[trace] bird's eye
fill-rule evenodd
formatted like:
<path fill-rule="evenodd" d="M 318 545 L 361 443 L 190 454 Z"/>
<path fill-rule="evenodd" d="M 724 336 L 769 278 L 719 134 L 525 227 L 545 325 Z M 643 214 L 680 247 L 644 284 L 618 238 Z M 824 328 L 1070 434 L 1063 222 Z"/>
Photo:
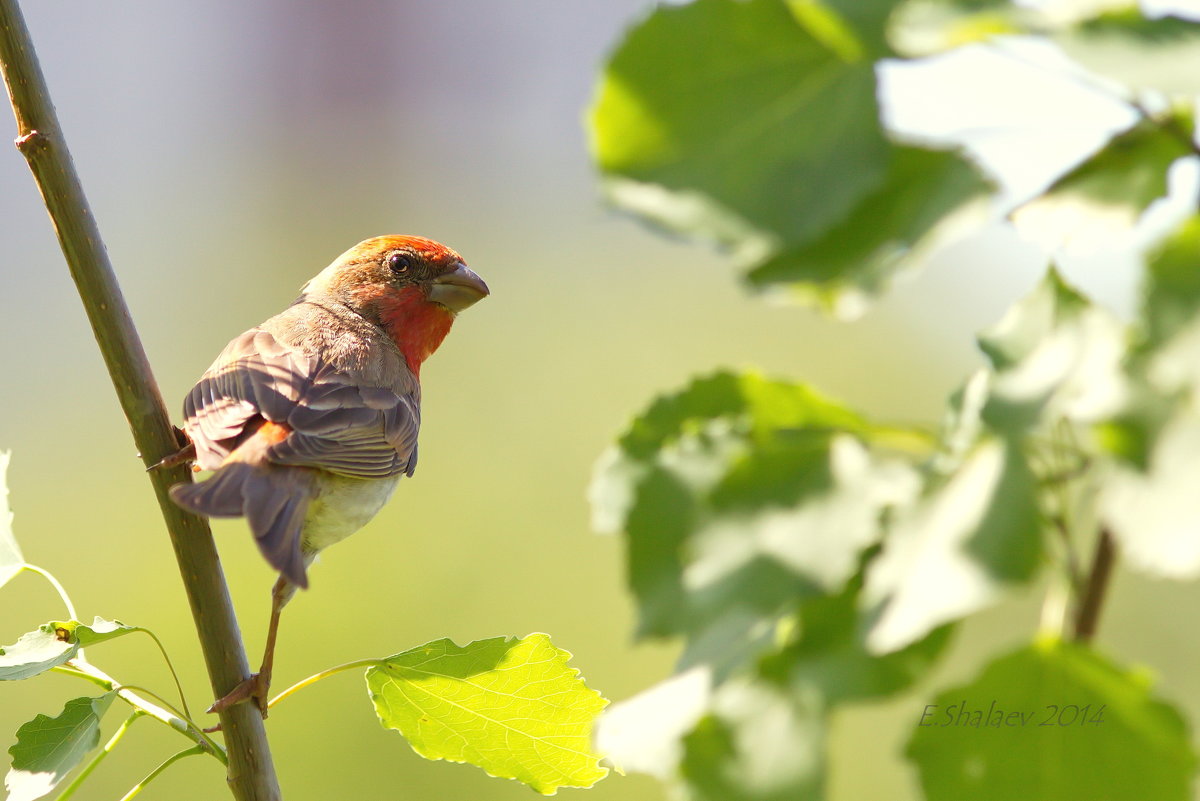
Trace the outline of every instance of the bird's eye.
<path fill-rule="evenodd" d="M 387 263 L 391 270 L 398 275 L 403 275 L 408 273 L 411 269 L 413 265 L 412 257 L 407 254 L 400 252 L 395 252 L 388 256 Z"/>

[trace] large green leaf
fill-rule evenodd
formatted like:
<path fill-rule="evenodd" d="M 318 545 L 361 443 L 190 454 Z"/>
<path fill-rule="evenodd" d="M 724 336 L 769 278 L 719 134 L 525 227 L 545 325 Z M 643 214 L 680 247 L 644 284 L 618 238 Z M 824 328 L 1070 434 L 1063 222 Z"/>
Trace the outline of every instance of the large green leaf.
<path fill-rule="evenodd" d="M 750 271 L 749 283 L 760 288 L 784 285 L 796 296 L 820 305 L 842 317 L 855 317 L 868 299 L 882 292 L 894 276 L 914 266 L 939 240 L 953 234 L 958 222 L 965 220 L 971 199 L 983 199 L 990 187 L 971 166 L 956 154 L 907 147 L 895 148 L 884 183 L 861 202 L 843 220 L 816 239 L 785 248 Z M 982 203 L 973 208 L 982 212 Z"/>
<path fill-rule="evenodd" d="M 113 691 L 98 697 L 80 697 L 67 702 L 62 713 L 53 719 L 41 714 L 18 728 L 17 742 L 8 750 L 12 757 L 12 766 L 4 781 L 9 794 L 6 801 L 31 801 L 49 794 L 62 780 L 99 742 L 101 720 L 117 693 Z"/>
<path fill-rule="evenodd" d="M 759 265 L 750 276 L 755 285 L 787 284 L 796 299 L 817 302 L 847 317 L 859 313 L 868 299 L 950 227 L 940 223 L 987 187 L 968 164 L 955 155 L 891 146 L 880 129 L 873 60 L 889 52 L 884 36 L 896 0 L 792 0 L 699 0 L 682 6 L 662 5 L 629 33 L 610 59 L 589 119 L 593 151 L 612 202 L 671 229 L 696 234 L 730 247 L 744 263 Z"/>
<path fill-rule="evenodd" d="M 584 683 L 576 669 L 567 666 L 571 654 L 555 647 L 545 634 L 532 634 L 522 639 L 497 637 L 460 646 L 444 638 L 393 656 L 367 670 L 366 679 L 376 712 L 385 727 L 398 730 L 421 757 L 474 764 L 493 776 L 517 779 L 540 793 L 553 794 L 560 787 L 589 787 L 607 775 L 591 745 L 592 724 L 607 701 Z"/>
<path fill-rule="evenodd" d="M 850 48 L 816 34 L 783 0 L 698 0 L 682 6 L 661 5 L 628 33 L 608 62 L 590 117 L 592 148 L 611 197 L 620 205 L 673 228 L 700 233 L 732 245 L 808 239 L 828 228 L 885 178 L 888 148 L 879 126 L 873 65 L 852 42 Z"/>
<path fill-rule="evenodd" d="M 1130 230 L 1152 202 L 1167 195 L 1167 170 L 1178 159 L 1192 154 L 1190 117 L 1181 113 L 1162 120 L 1146 121 L 1115 137 L 1100 151 L 1060 178 L 1042 194 L 1014 212 L 1013 221 L 1022 232 L 1051 248 L 1067 245 L 1112 242 L 1112 233 Z"/>
<path fill-rule="evenodd" d="M 926 799 L 930 801 L 1009 801 L 1015 797 L 1032 801 L 1183 801 L 1189 798 L 1195 762 L 1186 725 L 1176 709 L 1151 696 L 1146 675 L 1124 670 L 1084 646 L 1046 641 L 994 660 L 972 683 L 943 692 L 913 718 L 915 732 L 906 751 L 919 768 Z"/>
<path fill-rule="evenodd" d="M 630 584 L 638 600 L 641 636 L 687 635 L 692 641 L 688 663 L 714 654 L 733 662 L 746 661 L 769 636 L 772 622 L 790 611 L 797 599 L 838 591 L 857 570 L 859 554 L 879 538 L 881 511 L 915 495 L 917 475 L 901 460 L 872 452 L 869 443 L 906 432 L 887 432 L 803 386 L 747 374 L 720 373 L 694 381 L 682 390 L 660 398 L 632 422 L 628 431 L 600 462 L 590 492 L 598 528 L 627 534 Z"/>
<path fill-rule="evenodd" d="M 12 530 L 13 515 L 8 502 L 8 491 L 6 475 L 12 452 L 0 452 L 0 588 L 21 571 L 25 561 Z"/>
<path fill-rule="evenodd" d="M 0 681 L 30 678 L 64 663 L 75 656 L 81 648 L 122 636 L 140 629 L 97 617 L 90 626 L 73 621 L 57 621 L 44 624 L 36 630 L 22 635 L 16 643 L 0 648 Z"/>

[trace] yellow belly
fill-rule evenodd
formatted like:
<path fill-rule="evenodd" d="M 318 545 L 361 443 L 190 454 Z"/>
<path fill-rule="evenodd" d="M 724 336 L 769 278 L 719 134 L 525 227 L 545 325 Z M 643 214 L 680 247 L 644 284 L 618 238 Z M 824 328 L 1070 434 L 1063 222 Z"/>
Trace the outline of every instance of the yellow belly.
<path fill-rule="evenodd" d="M 320 493 L 310 502 L 302 534 L 302 548 L 307 553 L 315 553 L 351 535 L 368 523 L 391 497 L 399 480 L 399 476 L 384 478 L 356 478 L 326 473 L 322 478 Z"/>

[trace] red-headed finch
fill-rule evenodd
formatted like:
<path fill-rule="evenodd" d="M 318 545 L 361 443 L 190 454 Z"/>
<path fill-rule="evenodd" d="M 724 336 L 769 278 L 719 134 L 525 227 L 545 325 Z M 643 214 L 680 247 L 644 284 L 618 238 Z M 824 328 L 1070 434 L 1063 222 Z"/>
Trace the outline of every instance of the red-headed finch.
<path fill-rule="evenodd" d="M 262 669 L 214 705 L 214 711 L 253 697 L 264 713 L 280 612 L 298 588 L 308 587 L 307 568 L 320 550 L 351 535 L 371 520 L 391 496 L 402 474 L 411 476 L 416 466 L 421 394 L 419 378 L 422 362 L 438 348 L 457 314 L 489 294 L 487 286 L 453 250 L 426 238 L 392 235 L 365 240 L 343 254 L 304 286 L 299 297 L 284 311 L 232 340 L 186 397 L 184 430 L 194 446 L 197 465 L 214 473 L 201 483 L 174 485 L 170 495 L 182 508 L 211 517 L 245 517 L 266 560 L 281 573 L 272 595 L 272 612 Z"/>

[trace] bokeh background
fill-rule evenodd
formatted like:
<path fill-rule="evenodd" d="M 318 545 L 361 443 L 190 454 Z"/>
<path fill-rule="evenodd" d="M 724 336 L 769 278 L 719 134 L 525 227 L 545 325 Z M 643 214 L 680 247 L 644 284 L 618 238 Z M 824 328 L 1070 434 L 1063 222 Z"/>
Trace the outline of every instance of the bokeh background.
<path fill-rule="evenodd" d="M 634 644 L 619 540 L 590 534 L 585 491 L 592 463 L 628 418 L 655 395 L 716 366 L 750 366 L 806 381 L 878 418 L 935 423 L 948 393 L 981 361 L 971 337 L 1035 283 L 1046 262 L 1039 252 L 999 224 L 943 252 L 856 324 L 842 324 L 745 295 L 728 263 L 703 247 L 664 238 L 603 208 L 581 121 L 604 54 L 646 5 L 639 0 L 398 3 L 387 0 L 177 4 L 131 0 L 123 3 L 23 4 L 71 147 L 162 388 L 172 409 L 228 339 L 286 306 L 303 282 L 349 245 L 379 233 L 421 233 L 455 246 L 491 285 L 494 296 L 468 312 L 426 370 L 421 469 L 369 528 L 329 552 L 285 615 L 275 679 L 279 687 L 336 663 L 397 652 L 445 635 L 459 641 L 544 630 L 571 652 L 590 684 L 618 701 L 668 675 L 674 654 L 671 644 Z M 14 451 L 9 477 L 16 532 L 28 559 L 55 572 L 86 619 L 97 614 L 154 629 L 168 644 L 194 709 L 211 700 L 169 543 L 32 180 L 16 150 L 0 151 L 0 448 Z M 360 675 L 343 673 L 282 704 L 268 723 L 287 798 L 529 799 L 532 791 L 465 766 L 426 762 L 375 721 Z M 938 674 L 896 701 L 839 711 L 833 726 L 831 789 L 833 799 L 915 799 L 915 778 L 898 753 L 936 688 L 969 677 L 987 655 L 1030 636 L 1039 615 L 1034 592 L 967 624 Z M 1200 644 L 1180 628 L 1200 610 L 1196 586 L 1152 582 L 1121 573 L 1103 622 L 1100 642 L 1123 660 L 1154 665 L 1163 695 L 1200 715 Z M 272 576 L 238 520 L 215 527 L 252 661 L 261 653 Z M 117 798 L 183 741 L 143 722 L 92 778 L 80 799 Z M 90 690 L 76 680 L 52 676 L 0 687 L 0 744 L 8 747 L 19 724 Z M 0 591 L 0 642 L 64 614 L 45 582 L 25 574 Z M 121 681 L 169 690 L 169 679 L 149 641 L 133 637 L 91 651 L 92 659 Z M 1068 276 L 1122 312 L 1133 305 L 1135 274 L 1129 258 L 1068 260 Z M 221 773 L 211 760 L 185 760 L 143 794 L 144 799 L 222 798 Z M 665 796 L 650 778 L 612 776 L 587 798 L 655 801 Z"/>

